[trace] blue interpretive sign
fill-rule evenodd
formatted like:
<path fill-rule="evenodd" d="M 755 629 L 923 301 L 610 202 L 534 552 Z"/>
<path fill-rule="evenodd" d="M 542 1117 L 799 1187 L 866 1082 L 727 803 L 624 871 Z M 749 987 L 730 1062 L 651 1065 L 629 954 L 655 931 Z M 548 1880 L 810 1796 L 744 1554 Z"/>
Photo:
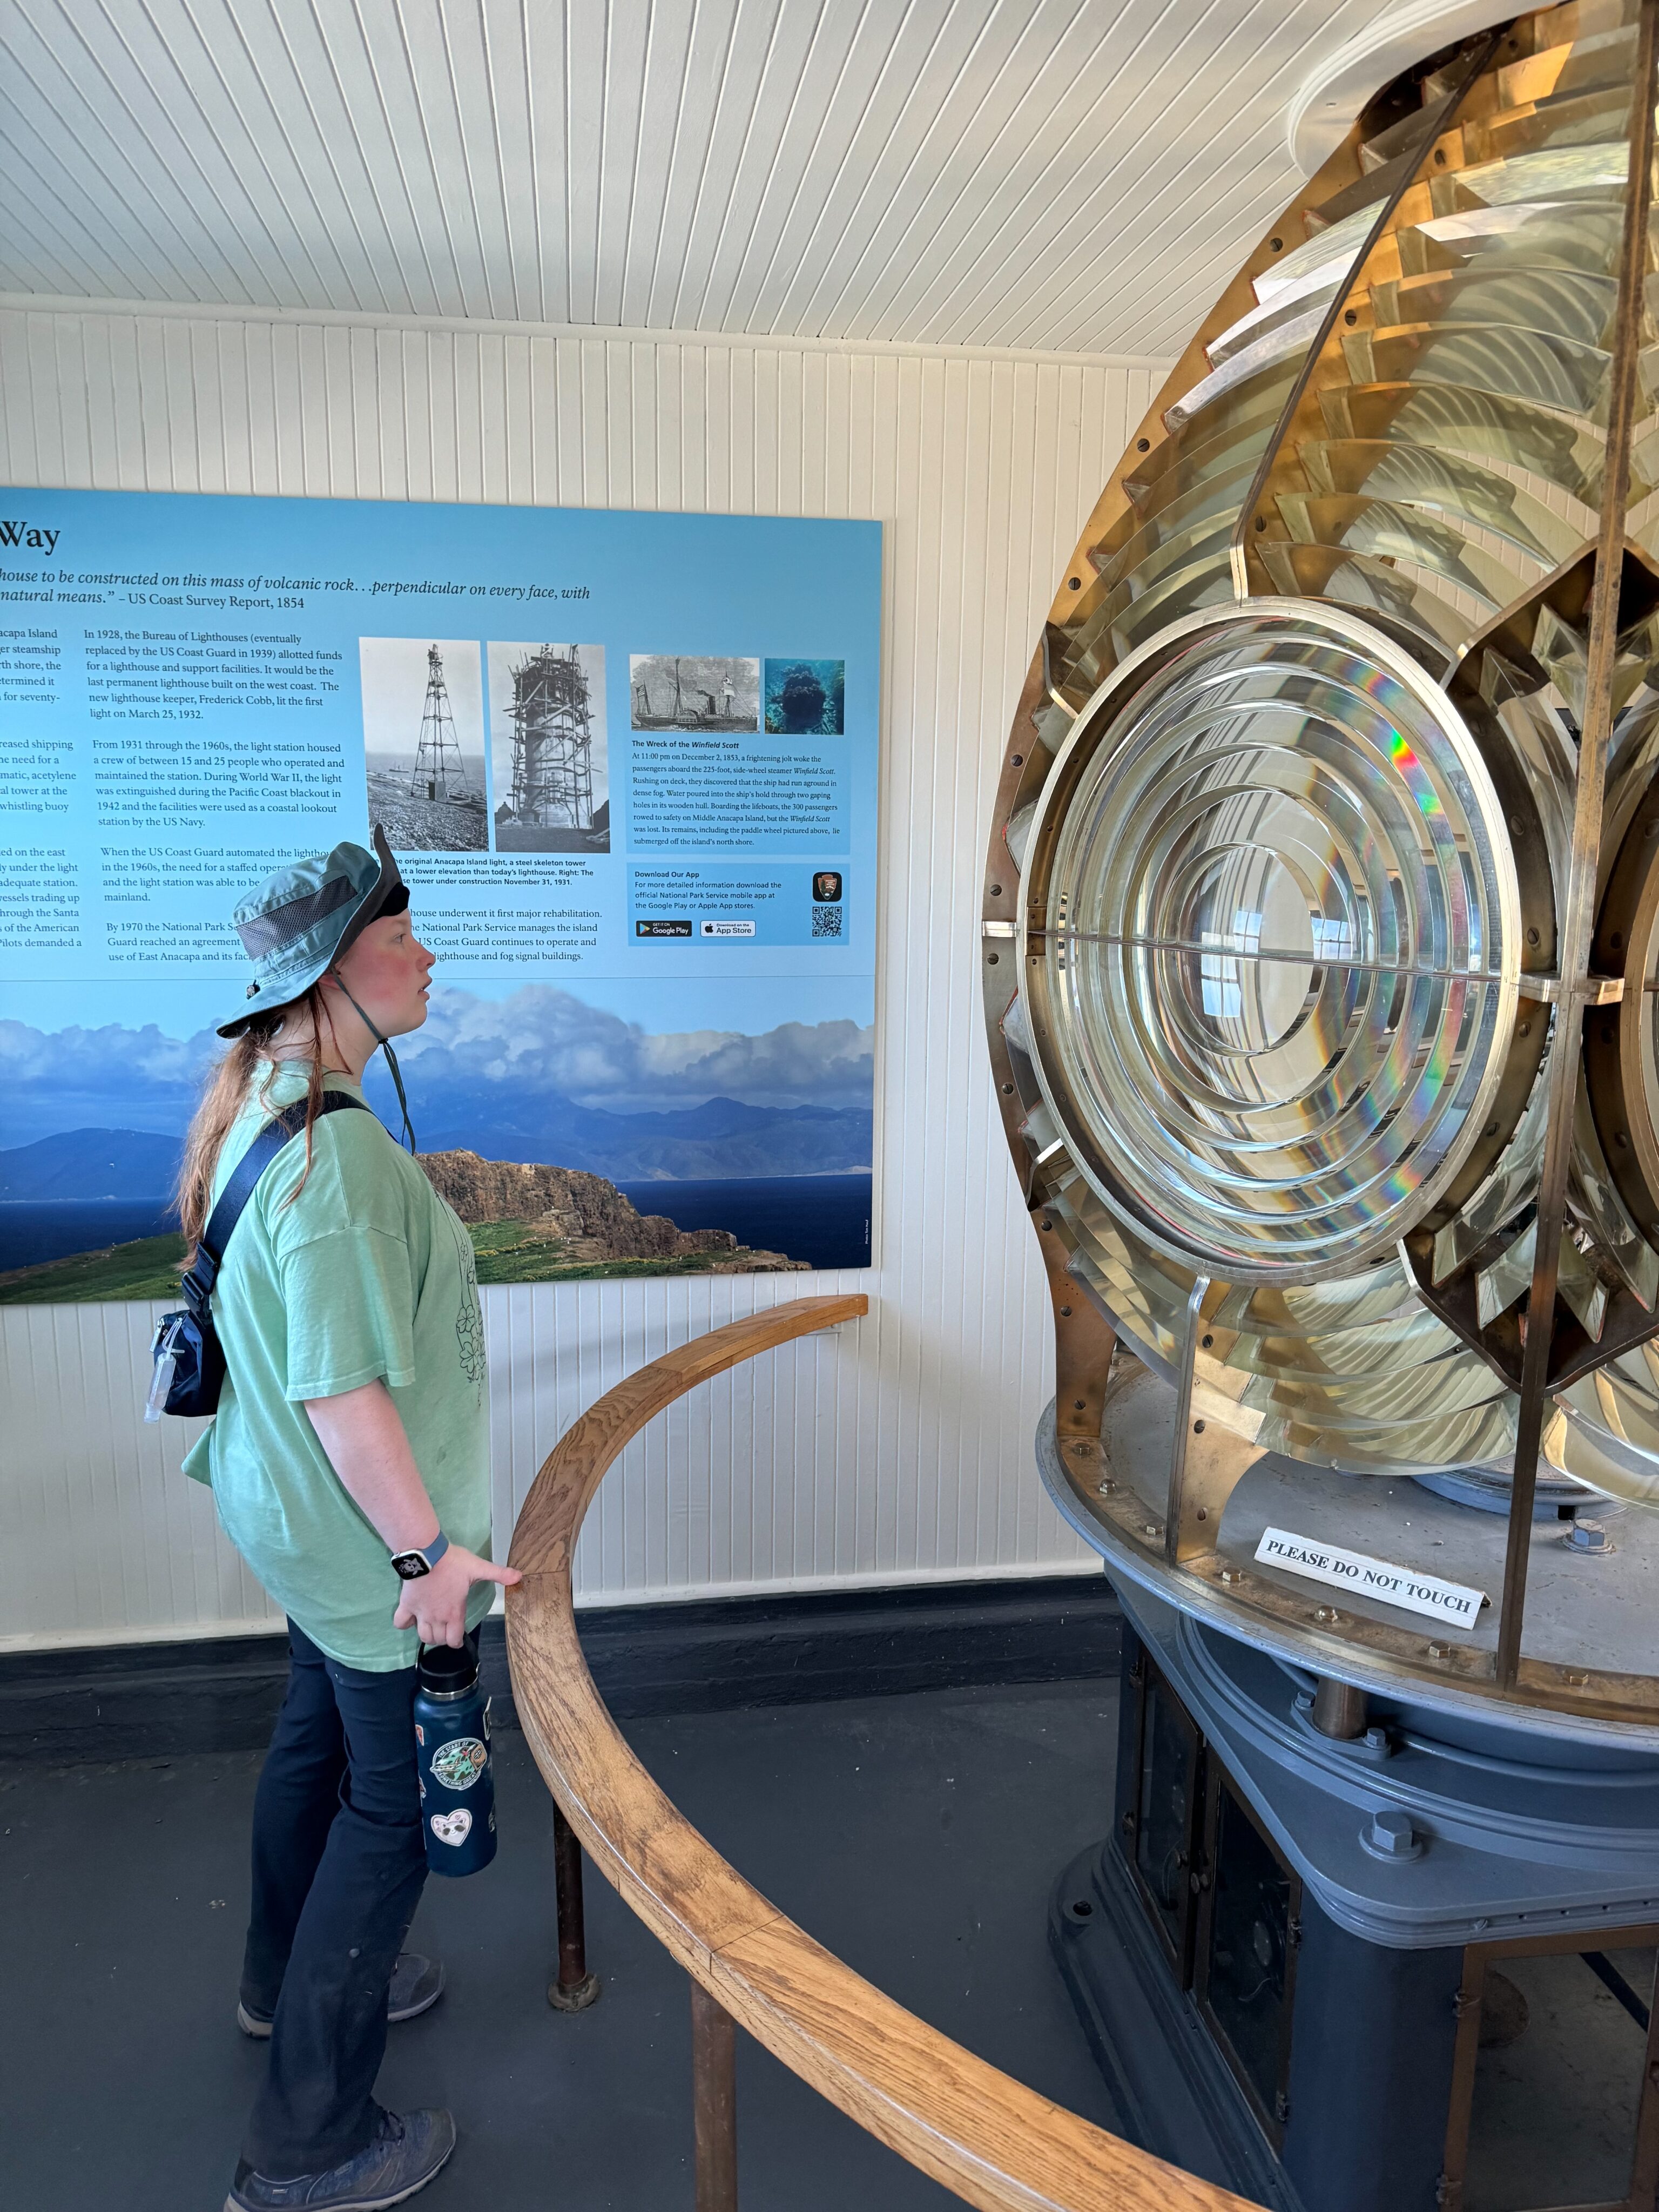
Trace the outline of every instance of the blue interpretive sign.
<path fill-rule="evenodd" d="M 0 1060 L 9 1115 L 0 1158 L 0 1302 L 165 1296 L 179 1249 L 169 1200 L 183 1131 L 248 963 L 229 921 L 236 900 L 292 857 L 384 828 L 410 890 L 418 934 L 438 957 L 428 1022 L 400 1048 L 422 1158 L 471 1230 L 482 1279 L 869 1264 L 881 545 L 878 523 L 313 499 L 21 489 L 0 492 Z"/>

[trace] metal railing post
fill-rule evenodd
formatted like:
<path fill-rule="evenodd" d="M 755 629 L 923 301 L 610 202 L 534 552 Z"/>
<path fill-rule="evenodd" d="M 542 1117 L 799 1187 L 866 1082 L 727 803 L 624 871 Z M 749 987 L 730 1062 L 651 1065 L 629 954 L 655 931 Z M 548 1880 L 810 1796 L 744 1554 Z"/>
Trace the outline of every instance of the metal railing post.
<path fill-rule="evenodd" d="M 548 2002 L 554 2008 L 567 2012 L 580 2011 L 592 2004 L 601 1993 L 599 1979 L 586 1967 L 581 1847 L 556 1799 L 553 1807 L 558 1960 L 556 1972 L 547 1985 Z"/>
<path fill-rule="evenodd" d="M 696 2193 L 696 2212 L 737 2212 L 737 2178 L 735 2022 L 718 2002 L 693 1978 L 690 1986 L 691 2002 Z"/>

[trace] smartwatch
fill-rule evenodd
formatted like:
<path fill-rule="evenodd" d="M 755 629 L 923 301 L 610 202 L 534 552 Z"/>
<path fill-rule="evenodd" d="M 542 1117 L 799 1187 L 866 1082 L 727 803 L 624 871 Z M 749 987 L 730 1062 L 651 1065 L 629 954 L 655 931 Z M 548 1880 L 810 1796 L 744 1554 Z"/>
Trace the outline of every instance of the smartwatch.
<path fill-rule="evenodd" d="M 413 1548 L 392 1554 L 391 1565 L 395 1573 L 403 1580 L 410 1581 L 427 1576 L 441 1559 L 449 1547 L 449 1540 L 441 1532 L 425 1548 Z"/>

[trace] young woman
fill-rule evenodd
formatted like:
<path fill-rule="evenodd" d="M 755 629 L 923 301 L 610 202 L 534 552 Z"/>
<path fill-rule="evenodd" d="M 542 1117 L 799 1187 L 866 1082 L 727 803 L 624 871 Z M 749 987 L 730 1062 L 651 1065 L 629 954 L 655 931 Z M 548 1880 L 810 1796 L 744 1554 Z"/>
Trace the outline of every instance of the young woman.
<path fill-rule="evenodd" d="M 373 2100 L 388 2022 L 425 2010 L 441 1992 L 442 1966 L 401 1950 L 426 1874 L 411 1712 L 419 1644 L 461 1644 L 516 1572 L 491 1565 L 483 1334 L 470 1237 L 416 1163 L 369 1111 L 324 1106 L 330 1092 L 362 1101 L 361 1076 L 374 1050 L 424 1022 L 432 957 L 415 938 L 395 862 L 378 827 L 374 854 L 349 842 L 282 872 L 235 909 L 234 921 L 256 970 L 243 1006 L 219 1030 L 235 1042 L 211 1078 L 189 1134 L 180 1184 L 180 1218 L 193 1243 L 238 1160 L 274 1113 L 304 1099 L 307 1124 L 264 1172 L 227 1245 L 211 1304 L 228 1368 L 216 1417 L 185 1464 L 211 1486 L 226 1533 L 289 1618 L 290 1680 L 254 1803 L 252 1903 L 236 2018 L 245 2033 L 270 2040 L 268 2078 L 252 2114 L 225 2212 L 367 2212 L 415 2193 L 444 2165 L 456 2137 L 447 2111 L 388 2113 Z"/>

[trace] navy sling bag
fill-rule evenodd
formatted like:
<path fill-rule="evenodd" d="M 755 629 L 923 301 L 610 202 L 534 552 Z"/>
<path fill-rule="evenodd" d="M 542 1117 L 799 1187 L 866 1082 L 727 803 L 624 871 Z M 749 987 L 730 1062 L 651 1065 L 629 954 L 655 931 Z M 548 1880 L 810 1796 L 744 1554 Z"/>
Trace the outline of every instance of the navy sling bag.
<path fill-rule="evenodd" d="M 165 1313 L 158 1322 L 152 1343 L 153 1374 L 143 1418 L 152 1423 L 164 1413 L 183 1417 L 204 1416 L 216 1412 L 227 1367 L 210 1310 L 210 1299 L 230 1236 L 266 1168 L 306 1125 L 306 1103 L 301 1100 L 277 1115 L 260 1130 L 240 1161 L 215 1205 L 190 1269 L 180 1282 L 185 1307 Z M 319 1115 L 344 1109 L 370 1110 L 364 1102 L 340 1091 L 325 1091 Z"/>

